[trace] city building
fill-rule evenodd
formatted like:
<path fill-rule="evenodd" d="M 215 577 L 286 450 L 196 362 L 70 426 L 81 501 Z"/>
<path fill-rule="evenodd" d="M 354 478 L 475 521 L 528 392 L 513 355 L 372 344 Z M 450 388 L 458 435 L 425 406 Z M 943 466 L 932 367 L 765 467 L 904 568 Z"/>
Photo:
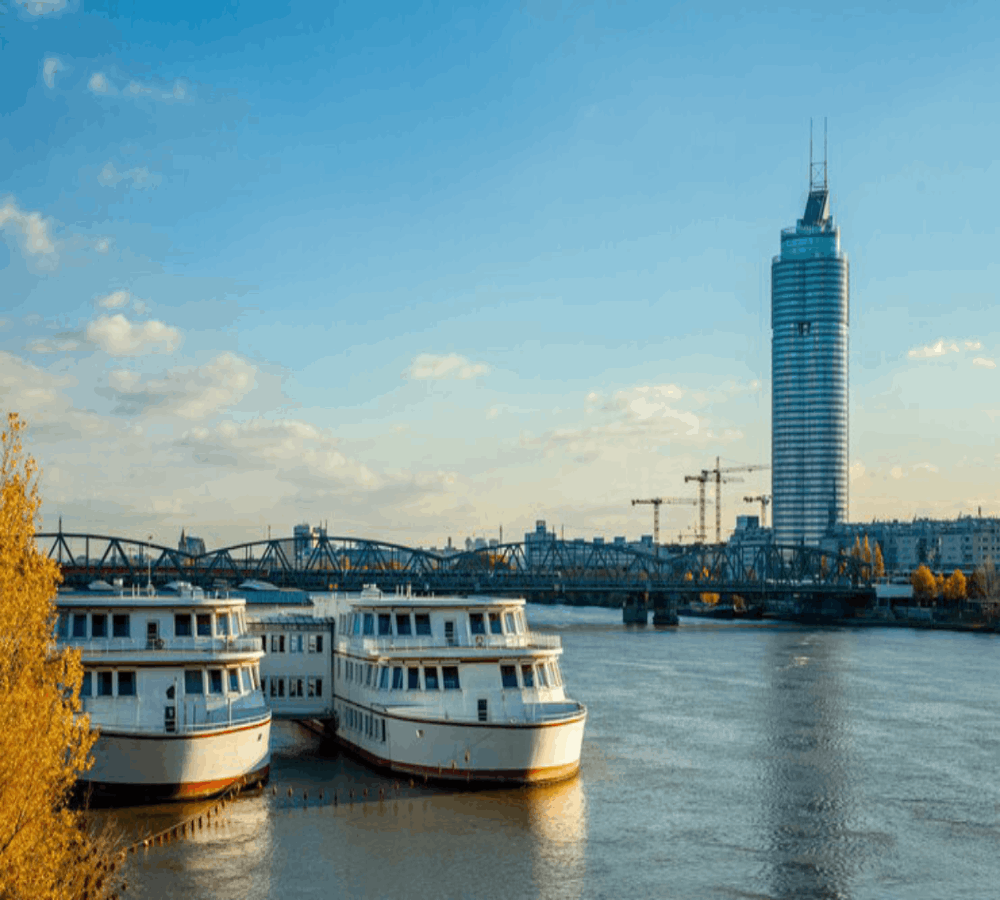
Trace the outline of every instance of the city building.
<path fill-rule="evenodd" d="M 840 248 L 840 234 L 830 213 L 826 161 L 810 165 L 810 189 L 804 214 L 795 227 L 781 231 L 781 254 L 772 260 L 772 465 L 773 529 L 778 545 L 804 544 L 814 547 L 831 527 L 848 519 L 848 259 Z"/>
<path fill-rule="evenodd" d="M 206 552 L 206 546 L 204 542 L 201 538 L 191 535 L 187 535 L 183 528 L 178 544 L 178 550 L 193 555 L 204 555 Z"/>

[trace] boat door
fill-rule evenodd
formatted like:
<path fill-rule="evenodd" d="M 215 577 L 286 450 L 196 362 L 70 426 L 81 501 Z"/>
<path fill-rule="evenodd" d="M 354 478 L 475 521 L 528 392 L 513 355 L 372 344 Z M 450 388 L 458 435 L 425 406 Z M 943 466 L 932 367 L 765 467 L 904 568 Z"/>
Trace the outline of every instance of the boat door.
<path fill-rule="evenodd" d="M 176 731 L 176 705 L 172 702 L 165 705 L 164 712 L 164 731 L 168 733 L 172 733 Z M 175 700 L 175 687 L 172 686 L 167 689 L 166 696 L 169 701 Z"/>
<path fill-rule="evenodd" d="M 455 627 L 455 620 L 446 620 L 444 624 L 446 645 L 449 646 L 456 646 Z"/>
<path fill-rule="evenodd" d="M 159 648 L 159 637 L 158 620 L 147 620 L 147 649 Z"/>

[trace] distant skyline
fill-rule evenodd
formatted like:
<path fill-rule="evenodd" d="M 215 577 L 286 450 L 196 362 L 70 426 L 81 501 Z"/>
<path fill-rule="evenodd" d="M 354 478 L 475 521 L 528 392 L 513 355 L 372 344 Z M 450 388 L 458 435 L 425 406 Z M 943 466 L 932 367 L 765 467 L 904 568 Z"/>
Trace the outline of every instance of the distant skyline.
<path fill-rule="evenodd" d="M 1000 513 L 997 440 L 1000 342 L 996 250 L 999 15 L 990 3 L 748 11 L 738 4 L 587 4 L 538 1 L 486 7 L 106 2 L 15 0 L 0 10 L 0 393 L 29 422 L 28 448 L 42 466 L 43 527 L 131 534 L 174 544 L 183 527 L 215 547 L 328 520 L 331 533 L 430 545 L 477 536 L 518 538 L 541 517 L 568 537 L 651 533 L 651 511 L 631 498 L 696 495 L 683 478 L 715 464 L 770 462 L 770 268 L 782 228 L 794 225 L 808 192 L 809 117 L 828 117 L 831 206 L 850 260 L 850 520 Z M 760 508 L 741 499 L 770 488 L 767 472 L 724 490 L 723 529 Z M 698 510 L 678 505 L 660 510 L 664 540 L 694 529 Z"/>

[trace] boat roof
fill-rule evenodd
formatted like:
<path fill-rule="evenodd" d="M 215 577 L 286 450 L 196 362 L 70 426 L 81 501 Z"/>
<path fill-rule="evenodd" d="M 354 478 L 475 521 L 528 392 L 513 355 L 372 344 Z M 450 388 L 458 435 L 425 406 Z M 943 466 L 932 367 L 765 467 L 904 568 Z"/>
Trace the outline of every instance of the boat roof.
<path fill-rule="evenodd" d="M 189 593 L 137 594 L 115 592 L 109 593 L 89 591 L 59 593 L 54 601 L 58 608 L 126 608 L 141 609 L 197 607 L 246 607 L 245 599 L 241 596 L 231 595 L 216 595 L 206 592 Z"/>

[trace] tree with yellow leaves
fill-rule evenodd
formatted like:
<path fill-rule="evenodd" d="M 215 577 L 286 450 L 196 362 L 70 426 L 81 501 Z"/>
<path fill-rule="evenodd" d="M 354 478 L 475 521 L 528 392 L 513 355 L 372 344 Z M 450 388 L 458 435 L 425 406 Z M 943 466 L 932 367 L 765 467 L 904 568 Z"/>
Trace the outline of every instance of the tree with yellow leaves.
<path fill-rule="evenodd" d="M 109 857 L 109 846 L 96 843 L 84 829 L 80 815 L 69 808 L 68 800 L 78 773 L 86 769 L 93 737 L 78 698 L 83 673 L 77 651 L 56 651 L 53 640 L 54 600 L 59 574 L 57 565 L 38 550 L 34 538 L 40 503 L 36 464 L 22 453 L 23 424 L 16 414 L 10 414 L 0 442 L 0 709 L 0 898 L 29 898 L 106 897 L 113 891 L 113 872 L 119 860 Z"/>
<path fill-rule="evenodd" d="M 943 590 L 944 599 L 953 602 L 965 600 L 967 592 L 967 586 L 965 576 L 957 567 L 950 576 L 944 581 Z"/>
<path fill-rule="evenodd" d="M 911 576 L 911 583 L 913 587 L 914 598 L 920 600 L 932 599 L 937 596 L 937 586 L 935 577 L 926 565 L 920 565 Z"/>
<path fill-rule="evenodd" d="M 886 573 L 883 556 L 880 544 L 876 542 L 874 557 L 874 575 L 876 579 L 881 579 L 885 577 Z"/>

